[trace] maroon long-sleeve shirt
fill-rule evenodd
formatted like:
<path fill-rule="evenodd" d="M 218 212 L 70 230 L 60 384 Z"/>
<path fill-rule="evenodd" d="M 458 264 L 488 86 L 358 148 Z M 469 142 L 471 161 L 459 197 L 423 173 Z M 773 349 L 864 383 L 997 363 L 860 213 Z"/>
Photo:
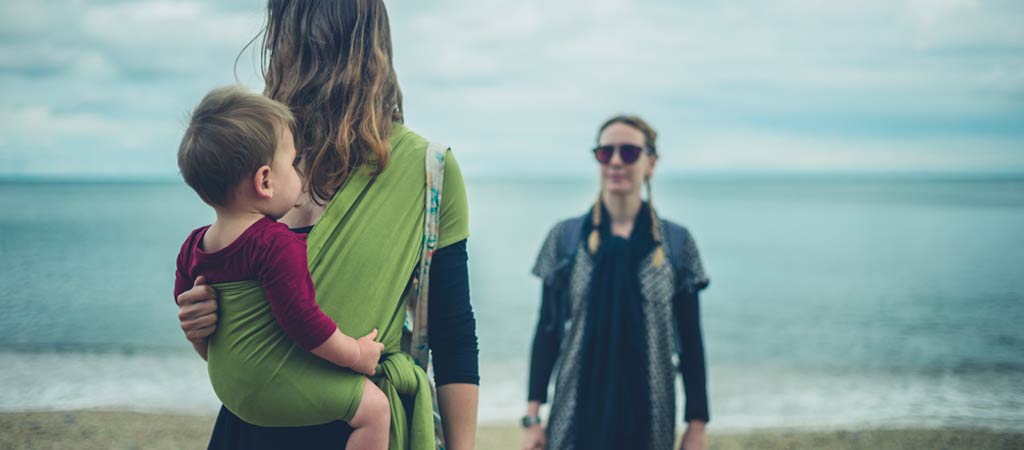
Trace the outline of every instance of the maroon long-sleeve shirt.
<path fill-rule="evenodd" d="M 227 247 L 215 252 L 205 252 L 202 248 L 203 237 L 210 226 L 205 226 L 192 231 L 183 244 L 177 259 L 177 269 L 175 279 L 174 298 L 192 287 L 196 278 L 205 276 L 209 284 L 249 280 L 260 281 L 268 299 L 271 311 L 276 321 L 286 334 L 301 348 L 308 351 L 319 346 L 331 336 L 337 325 L 316 305 L 314 287 L 308 268 L 305 235 L 292 232 L 284 225 L 267 218 L 263 218 L 251 226 Z"/>

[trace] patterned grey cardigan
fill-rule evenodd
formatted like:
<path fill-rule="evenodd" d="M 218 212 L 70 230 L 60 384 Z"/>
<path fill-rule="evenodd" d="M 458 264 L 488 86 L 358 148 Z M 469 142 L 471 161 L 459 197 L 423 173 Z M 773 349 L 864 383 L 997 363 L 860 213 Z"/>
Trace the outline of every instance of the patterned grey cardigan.
<path fill-rule="evenodd" d="M 652 450 L 672 450 L 675 433 L 675 389 L 676 371 L 673 362 L 675 329 L 672 300 L 677 291 L 696 292 L 708 287 L 709 280 L 705 274 L 695 242 L 686 228 L 659 218 L 660 231 L 666 250 L 666 263 L 657 268 L 652 265 L 653 252 L 641 263 L 639 277 L 644 306 L 644 316 L 649 357 L 652 429 L 649 437 L 637 436 L 638 443 L 647 440 Z M 578 373 L 581 366 L 581 347 L 586 318 L 585 302 L 588 296 L 594 264 L 591 256 L 584 247 L 585 240 L 579 236 L 582 224 L 590 215 L 561 221 L 552 228 L 539 254 L 532 272 L 550 286 L 560 284 L 563 288 L 566 313 L 555 315 L 565 319 L 557 368 L 555 392 L 551 408 L 548 429 L 548 448 L 572 450 L 573 446 L 573 416 L 576 404 Z"/>

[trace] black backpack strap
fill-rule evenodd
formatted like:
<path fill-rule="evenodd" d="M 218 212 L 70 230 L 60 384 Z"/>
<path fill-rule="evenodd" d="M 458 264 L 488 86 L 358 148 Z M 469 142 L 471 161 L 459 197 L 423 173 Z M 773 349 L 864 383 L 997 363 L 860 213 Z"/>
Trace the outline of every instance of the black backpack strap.
<path fill-rule="evenodd" d="M 561 229 L 561 234 L 558 249 L 558 257 L 560 262 L 571 264 L 579 243 L 583 241 L 582 230 L 583 222 L 589 214 L 586 214 L 582 216 L 569 219 L 563 222 Z"/>
<path fill-rule="evenodd" d="M 569 319 L 571 302 L 569 293 L 570 287 L 570 279 L 577 249 L 582 238 L 582 226 L 587 215 L 569 219 L 559 223 L 556 251 L 556 263 L 551 279 L 553 288 L 556 292 L 556 300 L 550 304 L 552 321 L 548 326 L 553 327 L 561 333 L 561 329 L 565 321 Z"/>
<path fill-rule="evenodd" d="M 686 239 L 688 239 L 688 234 L 684 228 L 678 225 L 666 221 L 662 221 L 663 227 L 663 238 L 664 244 L 667 248 L 667 255 L 672 266 L 678 272 L 683 268 L 684 262 L 684 247 Z"/>

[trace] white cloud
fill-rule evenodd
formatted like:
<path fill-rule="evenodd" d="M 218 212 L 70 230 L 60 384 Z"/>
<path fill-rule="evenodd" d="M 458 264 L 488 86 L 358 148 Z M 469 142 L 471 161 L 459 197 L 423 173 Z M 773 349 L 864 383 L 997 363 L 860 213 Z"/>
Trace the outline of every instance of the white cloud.
<path fill-rule="evenodd" d="M 46 106 L 35 106 L 17 109 L 0 109 L 0 135 L 9 137 L 24 134 L 43 139 L 40 144 L 55 142 L 58 138 L 77 137 L 101 137 L 115 133 L 120 129 L 115 121 L 106 120 L 93 114 L 82 113 L 68 114 L 55 114 Z"/>
<path fill-rule="evenodd" d="M 909 5 L 910 13 L 916 21 L 919 27 L 919 31 L 930 33 L 938 31 L 944 22 L 952 18 L 962 17 L 963 13 L 969 12 L 977 8 L 977 2 L 974 0 L 910 0 Z"/>
<path fill-rule="evenodd" d="M 934 0 L 822 2 L 807 0 L 731 3 L 649 1 L 549 2 L 526 0 L 520 2 L 446 0 L 389 3 L 399 76 L 405 94 L 408 124 L 428 136 L 455 144 L 466 170 L 486 172 L 494 166 L 541 173 L 547 168 L 523 160 L 573 168 L 589 162 L 586 153 L 598 122 L 616 112 L 637 112 L 650 118 L 669 146 L 685 150 L 678 166 L 666 159 L 666 170 L 804 167 L 911 168 L 947 164 L 950 168 L 1020 165 L 1024 152 L 1011 150 L 1024 134 L 1012 121 L 1024 115 L 1024 40 L 1018 25 L 1024 21 L 1024 4 L 1011 1 Z M 0 8 L 0 82 L 6 90 L 2 111 L 25 126 L 3 128 L 3 142 L 48 143 L 50 153 L 71 152 L 57 147 L 75 139 L 98 148 L 132 148 L 155 156 L 132 164 L 163 164 L 175 147 L 183 115 L 209 88 L 234 81 L 233 64 L 240 49 L 262 27 L 262 3 L 149 2 L 5 2 Z M 116 125 L 120 131 L 108 141 L 89 132 L 91 119 Z M 258 88 L 248 52 L 237 67 L 243 82 Z M 765 158 L 757 144 L 770 144 L 779 157 Z M 948 148 L 943 158 L 932 157 L 937 147 Z M 148 169 L 173 173 L 175 168 L 155 166 Z"/>
<path fill-rule="evenodd" d="M 255 7 L 248 11 L 226 12 L 213 9 L 210 3 L 190 2 L 144 1 L 97 6 L 89 10 L 82 19 L 83 32 L 107 45 L 114 47 L 183 49 L 204 46 L 236 48 L 258 32 L 261 24 L 259 19 L 262 9 Z"/>

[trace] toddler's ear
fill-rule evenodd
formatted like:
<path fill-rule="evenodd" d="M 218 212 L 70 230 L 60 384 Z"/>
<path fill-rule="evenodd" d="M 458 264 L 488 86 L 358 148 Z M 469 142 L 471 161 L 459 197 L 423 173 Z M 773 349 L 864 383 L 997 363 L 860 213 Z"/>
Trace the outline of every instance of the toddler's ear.
<path fill-rule="evenodd" d="M 257 170 L 253 176 L 253 182 L 256 194 L 261 198 L 272 198 L 273 194 L 273 190 L 270 178 L 270 169 L 269 165 L 263 165 Z"/>

